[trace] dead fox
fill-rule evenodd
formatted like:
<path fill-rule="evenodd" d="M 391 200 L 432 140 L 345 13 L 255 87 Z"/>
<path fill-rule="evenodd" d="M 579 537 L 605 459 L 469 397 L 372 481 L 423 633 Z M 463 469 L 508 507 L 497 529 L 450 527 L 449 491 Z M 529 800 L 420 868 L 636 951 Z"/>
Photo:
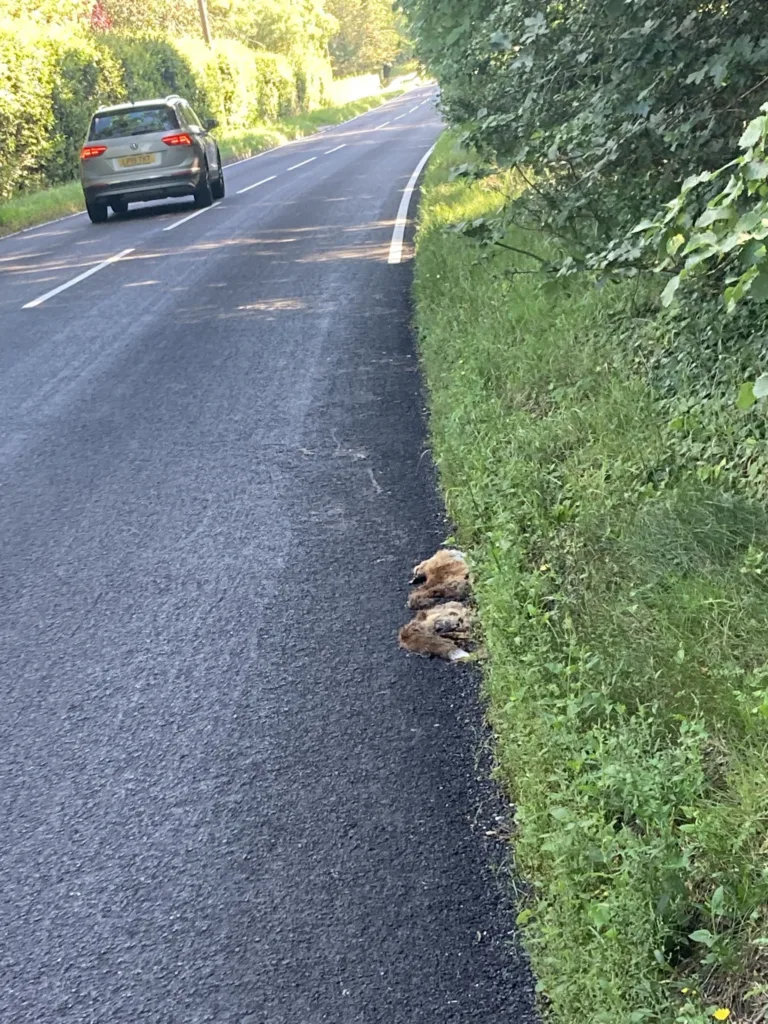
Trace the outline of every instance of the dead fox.
<path fill-rule="evenodd" d="M 470 596 L 470 588 L 468 568 L 464 554 L 456 549 L 442 549 L 433 556 L 414 567 L 411 584 L 421 584 L 409 595 L 408 606 L 412 609 L 425 609 L 430 608 L 442 601 L 464 601 Z"/>
<path fill-rule="evenodd" d="M 420 610 L 410 623 L 401 628 L 399 635 L 400 646 L 413 653 L 428 656 L 436 656 L 453 662 L 471 657 L 460 645 L 469 641 L 472 618 L 471 610 L 464 605 L 454 602 L 449 602 L 427 610 Z"/>

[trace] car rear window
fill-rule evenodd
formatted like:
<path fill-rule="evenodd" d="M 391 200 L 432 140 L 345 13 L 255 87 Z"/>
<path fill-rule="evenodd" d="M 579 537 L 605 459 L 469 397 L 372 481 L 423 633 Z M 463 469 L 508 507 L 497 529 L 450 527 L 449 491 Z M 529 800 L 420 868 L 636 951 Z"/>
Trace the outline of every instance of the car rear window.
<path fill-rule="evenodd" d="M 178 129 L 179 125 L 173 109 L 164 106 L 155 108 L 142 108 L 95 115 L 91 124 L 89 140 L 103 140 L 162 131 Z"/>

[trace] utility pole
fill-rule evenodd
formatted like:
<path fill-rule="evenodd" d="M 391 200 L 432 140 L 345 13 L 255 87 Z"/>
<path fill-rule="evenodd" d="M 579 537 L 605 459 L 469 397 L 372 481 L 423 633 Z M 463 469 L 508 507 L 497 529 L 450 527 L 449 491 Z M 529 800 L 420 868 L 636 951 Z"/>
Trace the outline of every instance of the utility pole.
<path fill-rule="evenodd" d="M 203 36 L 206 43 L 210 48 L 212 46 L 212 42 L 209 24 L 206 0 L 198 0 L 198 5 Z"/>

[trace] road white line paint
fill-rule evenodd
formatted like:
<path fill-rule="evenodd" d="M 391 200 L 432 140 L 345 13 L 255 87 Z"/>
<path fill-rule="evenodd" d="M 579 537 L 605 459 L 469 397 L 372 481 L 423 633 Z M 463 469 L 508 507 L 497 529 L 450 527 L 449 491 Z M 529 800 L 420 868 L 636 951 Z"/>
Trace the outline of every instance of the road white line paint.
<path fill-rule="evenodd" d="M 385 127 L 391 123 L 390 120 L 379 125 L 375 128 L 372 130 L 378 130 L 384 127 Z"/>
<path fill-rule="evenodd" d="M 412 108 L 408 111 L 409 114 L 414 112 L 419 108 L 420 104 L 418 104 Z"/>
<path fill-rule="evenodd" d="M 115 263 L 136 250 L 133 248 L 129 248 L 92 267 L 79 275 L 46 293 L 34 300 L 27 303 L 22 307 L 24 309 L 37 307 L 49 299 L 91 276 L 111 264 Z"/>
<path fill-rule="evenodd" d="M 346 144 L 342 144 L 334 148 L 325 152 L 325 155 L 329 155 L 338 151 L 344 148 L 346 148 Z"/>
<path fill-rule="evenodd" d="M 280 149 L 300 143 L 310 141 L 314 136 L 308 135 L 297 138 L 267 149 L 252 155 L 225 163 L 225 167 L 234 167 L 269 155 Z M 51 225 L 63 220 L 85 216 L 85 211 L 76 213 L 57 218 L 10 233 L 0 236 L 0 244 L 6 240 L 20 235 L 37 231 L 41 231 Z M 402 95 L 386 101 L 378 107 L 374 107 L 343 122 L 327 127 L 337 129 L 358 119 L 399 101 Z M 418 109 L 418 105 L 408 112 L 408 114 Z"/>
<path fill-rule="evenodd" d="M 412 175 L 404 192 L 398 212 L 393 234 L 388 261 L 390 265 L 402 263 L 405 230 L 408 222 L 408 212 L 412 196 L 421 173 L 437 144 L 434 144 L 420 161 Z"/>
<path fill-rule="evenodd" d="M 236 194 L 242 194 L 247 192 L 257 187 L 273 180 L 278 176 L 274 175 L 268 177 L 250 185 L 242 189 L 238 190 Z"/>
<path fill-rule="evenodd" d="M 292 166 L 287 169 L 289 171 L 295 170 L 308 164 L 312 162 L 318 158 L 312 157 L 308 159 Z"/>
<path fill-rule="evenodd" d="M 186 223 L 192 219 L 220 205 L 220 203 L 216 202 L 210 207 L 205 207 L 196 211 L 164 228 L 163 231 L 170 231 Z"/>
<path fill-rule="evenodd" d="M 406 112 L 393 119 L 393 123 L 407 116 L 407 112 Z"/>

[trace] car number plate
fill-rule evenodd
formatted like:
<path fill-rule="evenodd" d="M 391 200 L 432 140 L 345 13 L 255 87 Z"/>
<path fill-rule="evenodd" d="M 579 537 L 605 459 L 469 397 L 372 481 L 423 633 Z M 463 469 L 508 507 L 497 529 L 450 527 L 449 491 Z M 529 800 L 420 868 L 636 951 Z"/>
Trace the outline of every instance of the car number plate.
<path fill-rule="evenodd" d="M 121 167 L 128 167 L 151 164 L 155 163 L 155 154 L 140 154 L 121 158 L 120 158 L 118 162 Z"/>

